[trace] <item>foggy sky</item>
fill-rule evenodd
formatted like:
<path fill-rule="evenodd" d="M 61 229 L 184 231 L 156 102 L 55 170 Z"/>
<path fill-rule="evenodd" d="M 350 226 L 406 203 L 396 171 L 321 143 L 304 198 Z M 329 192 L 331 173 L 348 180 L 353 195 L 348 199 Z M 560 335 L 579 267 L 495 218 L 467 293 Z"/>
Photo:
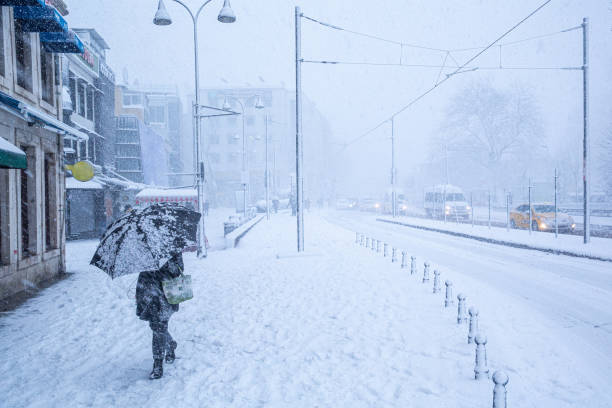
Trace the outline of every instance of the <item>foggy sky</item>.
<path fill-rule="evenodd" d="M 223 1 L 214 0 L 205 10 L 199 26 L 201 77 L 202 86 L 282 86 L 294 89 L 294 6 L 299 4 L 306 15 L 349 29 L 403 42 L 445 49 L 451 49 L 486 45 L 536 8 L 544 0 L 418 0 L 350 1 L 309 0 L 296 3 L 283 0 L 232 0 L 238 20 L 235 24 L 221 24 L 215 20 Z M 169 27 L 156 27 L 152 23 L 158 0 L 69 0 L 71 27 L 94 27 L 109 43 L 108 61 L 120 79 L 124 66 L 129 72 L 130 80 L 138 79 L 140 83 L 177 84 L 185 95 L 193 91 L 193 50 L 191 21 L 183 8 L 169 0 L 165 2 L 175 23 Z M 532 89 L 542 110 L 548 148 L 553 151 L 565 134 L 581 138 L 582 78 L 580 71 L 477 71 L 456 76 L 395 120 L 400 178 L 410 167 L 427 160 L 429 142 L 438 129 L 450 97 L 471 81 L 486 79 L 503 90 L 519 83 Z M 330 121 L 335 143 L 346 143 L 385 119 L 435 82 L 439 70 L 398 67 L 303 65 L 303 90 Z M 550 4 L 507 37 L 505 42 L 556 31 L 578 25 L 588 16 L 591 23 L 591 130 L 595 139 L 612 126 L 610 103 L 612 62 L 612 13 L 606 0 L 553 0 Z M 329 29 L 303 20 L 303 58 L 310 59 L 380 62 L 398 62 L 400 53 L 397 46 Z M 338 155 L 352 171 L 340 175 L 348 189 L 361 189 L 389 184 L 390 126 L 382 127 Z M 503 64 L 510 66 L 580 66 L 582 62 L 582 36 L 579 30 L 502 49 Z M 404 64 L 442 64 L 444 53 L 404 48 L 403 59 Z M 479 66 L 496 66 L 499 62 L 499 52 L 495 47 L 473 64 Z M 459 63 L 463 63 L 477 51 L 454 53 Z M 199 0 L 185 0 L 192 7 L 203 3 Z"/>

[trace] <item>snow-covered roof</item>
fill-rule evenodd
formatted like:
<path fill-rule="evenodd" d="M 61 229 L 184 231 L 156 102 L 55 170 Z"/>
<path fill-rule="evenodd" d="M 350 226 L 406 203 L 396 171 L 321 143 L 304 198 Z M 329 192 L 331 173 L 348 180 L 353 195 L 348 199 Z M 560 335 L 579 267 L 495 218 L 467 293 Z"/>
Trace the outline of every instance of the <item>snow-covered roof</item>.
<path fill-rule="evenodd" d="M 93 179 L 89 181 L 83 182 L 79 181 L 72 177 L 66 177 L 66 189 L 80 189 L 95 190 L 99 190 L 103 189 L 103 184 L 98 182 Z"/>
<path fill-rule="evenodd" d="M 146 188 L 139 192 L 136 196 L 137 198 L 152 197 L 197 197 L 197 189 L 164 189 Z"/>
<path fill-rule="evenodd" d="M 144 203 L 167 202 L 192 202 L 197 203 L 197 190 L 192 188 L 178 189 L 162 189 L 148 188 L 139 192 L 135 197 L 136 204 Z"/>

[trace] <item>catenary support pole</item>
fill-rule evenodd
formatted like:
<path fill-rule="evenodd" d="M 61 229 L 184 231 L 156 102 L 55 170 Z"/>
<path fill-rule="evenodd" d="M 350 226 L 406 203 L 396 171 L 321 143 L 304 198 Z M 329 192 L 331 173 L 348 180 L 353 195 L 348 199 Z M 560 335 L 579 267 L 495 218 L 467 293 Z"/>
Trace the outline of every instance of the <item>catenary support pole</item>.
<path fill-rule="evenodd" d="M 265 158 L 266 156 L 265 163 L 265 184 L 266 206 L 266 216 L 267 220 L 270 220 L 270 210 L 269 187 L 270 182 L 269 171 L 269 151 L 268 128 L 268 116 L 266 113 L 265 118 Z"/>
<path fill-rule="evenodd" d="M 558 185 L 558 177 L 557 170 L 555 167 L 554 176 L 554 212 L 555 234 L 555 238 L 559 237 L 558 236 L 558 205 L 557 201 L 558 195 L 557 191 Z"/>
<path fill-rule="evenodd" d="M 391 153 L 391 163 L 392 161 L 391 170 L 392 200 L 392 217 L 395 218 L 397 217 L 397 203 L 396 180 L 395 155 L 395 144 L 394 121 L 394 116 L 391 119 L 391 145 L 392 149 Z"/>
<path fill-rule="evenodd" d="M 531 193 L 532 188 L 531 183 L 531 178 L 529 178 L 528 181 L 529 185 L 528 186 L 528 213 L 529 219 L 528 217 L 529 227 L 529 234 L 533 233 L 532 232 L 532 212 Z"/>
<path fill-rule="evenodd" d="M 295 51 L 296 57 L 295 61 L 296 71 L 296 168 L 297 210 L 297 252 L 304 252 L 304 225 L 303 202 L 303 180 L 302 167 L 303 153 L 302 149 L 303 145 L 302 140 L 302 113 L 301 68 L 302 61 L 301 52 L 301 21 L 302 15 L 300 7 L 295 7 Z"/>
<path fill-rule="evenodd" d="M 584 243 L 587 244 L 590 240 L 590 213 L 589 180 L 589 168 L 588 164 L 589 148 L 589 123 L 588 119 L 589 115 L 589 106 L 588 102 L 589 92 L 589 84 L 588 80 L 589 66 L 589 19 L 584 17 L 582 26 L 583 36 L 583 64 L 582 68 L 583 74 L 583 205 Z"/>

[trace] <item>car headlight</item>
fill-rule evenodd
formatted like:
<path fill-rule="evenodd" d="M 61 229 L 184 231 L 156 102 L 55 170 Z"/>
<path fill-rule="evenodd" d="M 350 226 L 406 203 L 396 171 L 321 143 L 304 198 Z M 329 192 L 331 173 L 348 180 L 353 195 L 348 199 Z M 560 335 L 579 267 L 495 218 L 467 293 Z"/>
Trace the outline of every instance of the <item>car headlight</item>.
<path fill-rule="evenodd" d="M 574 222 L 572 225 L 571 223 L 571 228 L 574 229 L 575 229 L 576 225 Z"/>
<path fill-rule="evenodd" d="M 380 206 L 380 204 L 376 203 L 375 206 L 375 208 L 379 208 Z"/>
<path fill-rule="evenodd" d="M 448 205 L 445 206 L 446 210 L 450 210 L 452 208 Z"/>
<path fill-rule="evenodd" d="M 541 222 L 539 226 L 540 226 L 540 228 L 544 229 L 548 228 L 547 224 L 545 222 Z"/>
<path fill-rule="evenodd" d="M 407 206 L 403 205 L 405 206 L 402 206 L 402 210 L 407 210 Z"/>
<path fill-rule="evenodd" d="M 466 210 L 470 210 L 472 208 L 469 206 L 470 205 L 466 206 Z"/>

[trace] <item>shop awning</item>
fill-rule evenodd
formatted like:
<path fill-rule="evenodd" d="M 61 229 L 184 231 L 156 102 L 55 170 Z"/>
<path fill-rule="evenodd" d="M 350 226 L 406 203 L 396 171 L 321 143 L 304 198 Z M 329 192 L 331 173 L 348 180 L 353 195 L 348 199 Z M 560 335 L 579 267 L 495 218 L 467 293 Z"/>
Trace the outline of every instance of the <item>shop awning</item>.
<path fill-rule="evenodd" d="M 0 6 L 41 6 L 39 7 L 45 6 L 45 0 L 0 0 Z"/>
<path fill-rule="evenodd" d="M 0 168 L 27 169 L 27 162 L 25 153 L 21 150 L 5 139 L 0 136 Z"/>
<path fill-rule="evenodd" d="M 40 40 L 47 52 L 64 53 L 71 53 L 82 54 L 85 50 L 82 42 L 76 33 L 71 30 L 64 32 L 46 32 L 40 33 Z"/>
<path fill-rule="evenodd" d="M 52 116 L 42 112 L 0 91 L 0 108 L 24 120 L 33 125 L 37 125 L 57 133 L 63 134 L 69 137 L 86 141 L 89 139 L 88 135 L 58 120 Z"/>
<path fill-rule="evenodd" d="M 21 23 L 21 30 L 28 32 L 64 32 L 68 30 L 68 25 L 66 21 L 54 7 L 45 5 L 43 6 L 26 6 L 14 7 L 14 18 Z"/>

